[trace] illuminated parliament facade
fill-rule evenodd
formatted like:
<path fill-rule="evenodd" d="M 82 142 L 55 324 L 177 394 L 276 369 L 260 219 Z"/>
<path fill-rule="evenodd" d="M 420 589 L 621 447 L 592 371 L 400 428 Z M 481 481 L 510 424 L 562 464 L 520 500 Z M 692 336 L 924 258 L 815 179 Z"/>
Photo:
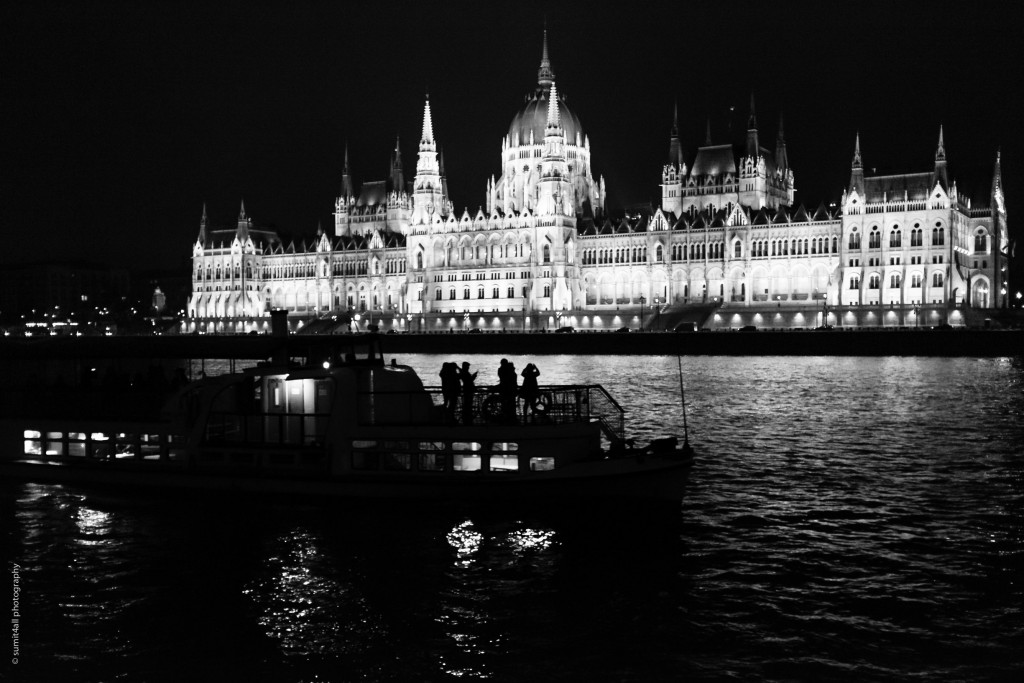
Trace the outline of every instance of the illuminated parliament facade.
<path fill-rule="evenodd" d="M 346 155 L 333 226 L 309 242 L 284 244 L 276 233 L 255 227 L 243 206 L 235 227 L 218 231 L 208 225 L 205 207 L 193 251 L 193 285 L 185 331 L 236 332 L 268 329 L 271 309 L 287 309 L 293 327 L 338 320 L 357 329 L 372 323 L 390 330 L 435 331 L 472 328 L 521 330 L 570 326 L 586 329 L 671 328 L 675 321 L 692 319 L 707 328 L 780 327 L 964 324 L 970 310 L 1002 307 L 1006 304 L 1007 228 L 998 154 L 987 208 L 973 207 L 949 178 L 941 127 L 932 167 L 918 174 L 866 175 L 857 138 L 847 186 L 838 205 L 809 209 L 794 204 L 795 183 L 780 120 L 773 150 L 765 146 L 751 98 L 745 145 L 713 144 L 710 135 L 692 156 L 683 152 L 674 120 L 667 163 L 663 166 L 661 207 L 613 219 L 607 209 L 604 178 L 592 174 L 590 139 L 558 90 L 545 39 L 537 86 L 502 138 L 500 176 L 487 180 L 485 205 L 475 212 L 457 214 L 448 195 L 443 163 L 435 137 L 429 99 L 425 103 L 415 172 L 408 182 L 397 145 L 392 154 L 389 178 L 353 187 Z"/>

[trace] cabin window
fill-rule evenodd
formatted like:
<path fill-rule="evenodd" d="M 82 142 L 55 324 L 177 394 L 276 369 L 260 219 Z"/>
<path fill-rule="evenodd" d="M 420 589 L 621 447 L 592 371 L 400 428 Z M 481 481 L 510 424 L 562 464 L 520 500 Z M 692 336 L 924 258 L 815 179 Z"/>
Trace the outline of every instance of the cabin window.
<path fill-rule="evenodd" d="M 385 453 L 383 459 L 384 469 L 388 470 L 396 471 L 411 470 L 411 455 L 407 453 Z"/>
<path fill-rule="evenodd" d="M 554 457 L 531 457 L 529 461 L 530 469 L 532 471 L 549 471 L 555 468 Z"/>
<path fill-rule="evenodd" d="M 352 470 L 377 470 L 379 467 L 379 454 L 374 452 L 353 452 L 352 457 Z"/>
<path fill-rule="evenodd" d="M 447 470 L 448 456 L 440 453 L 421 453 L 419 456 L 419 471 L 440 472 Z"/>
<path fill-rule="evenodd" d="M 513 472 L 518 470 L 518 464 L 519 462 L 517 453 L 494 453 L 490 456 L 489 463 L 489 469 L 493 472 Z"/>
<path fill-rule="evenodd" d="M 453 456 L 453 469 L 456 471 L 479 471 L 481 468 L 481 457 L 478 455 L 463 454 L 457 453 Z"/>
<path fill-rule="evenodd" d="M 42 451 L 41 432 L 34 430 L 24 430 L 24 455 L 42 455 Z"/>

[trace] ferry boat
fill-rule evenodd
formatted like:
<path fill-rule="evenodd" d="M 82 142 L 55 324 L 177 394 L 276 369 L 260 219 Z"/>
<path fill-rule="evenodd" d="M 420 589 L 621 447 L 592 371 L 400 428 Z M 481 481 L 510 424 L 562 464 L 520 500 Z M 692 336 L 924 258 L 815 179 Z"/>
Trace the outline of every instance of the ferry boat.
<path fill-rule="evenodd" d="M 6 419 L 8 433 L 18 431 L 19 457 L 0 461 L 0 473 L 24 479 L 134 487 L 367 499 L 398 499 L 451 501 L 564 500 L 569 498 L 679 500 L 694 456 L 687 439 L 663 438 L 639 448 L 625 438 L 623 409 L 601 385 L 541 386 L 535 409 L 524 415 L 518 399 L 512 415 L 494 388 L 481 387 L 471 396 L 471 405 L 446 405 L 440 386 L 425 386 L 413 368 L 384 360 L 375 334 L 307 349 L 303 362 L 295 362 L 288 350 L 247 370 L 195 380 L 169 397 L 157 421 L 129 423 L 71 420 L 64 427 L 56 417 Z"/>

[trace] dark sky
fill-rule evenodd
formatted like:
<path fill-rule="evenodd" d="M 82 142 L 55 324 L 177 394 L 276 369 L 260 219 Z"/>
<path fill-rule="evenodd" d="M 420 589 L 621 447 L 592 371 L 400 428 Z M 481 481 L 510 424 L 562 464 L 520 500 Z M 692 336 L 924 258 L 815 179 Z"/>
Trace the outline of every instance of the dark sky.
<path fill-rule="evenodd" d="M 188 259 L 204 200 L 214 224 L 233 223 L 242 197 L 252 218 L 298 236 L 314 234 L 318 220 L 329 226 L 347 140 L 355 179 L 383 179 L 396 134 L 401 136 L 406 171 L 414 168 L 425 91 L 429 88 L 436 137 L 444 150 L 450 193 L 458 210 L 483 205 L 487 178 L 499 172 L 500 143 L 513 115 L 535 85 L 545 15 L 556 81 L 590 137 L 594 170 L 605 175 L 612 206 L 659 200 L 660 167 L 667 154 L 673 102 L 678 101 L 683 142 L 690 158 L 711 116 L 714 140 L 722 141 L 731 126 L 742 141 L 751 89 L 755 92 L 762 137 L 773 145 L 780 110 L 784 110 L 789 159 L 796 175 L 799 203 L 837 202 L 848 176 L 855 132 L 860 131 L 864 164 L 880 173 L 931 170 L 940 122 L 944 125 L 950 172 L 964 192 L 987 198 L 995 152 L 1001 145 L 1011 225 L 1024 216 L 1021 70 L 1024 54 L 1020 4 L 1004 2 L 712 3 L 620 3 L 612 10 L 599 3 L 361 3 L 76 3 L 8 3 L 0 16 L 3 110 L 2 263 L 81 259 L 141 268 L 174 267 Z"/>

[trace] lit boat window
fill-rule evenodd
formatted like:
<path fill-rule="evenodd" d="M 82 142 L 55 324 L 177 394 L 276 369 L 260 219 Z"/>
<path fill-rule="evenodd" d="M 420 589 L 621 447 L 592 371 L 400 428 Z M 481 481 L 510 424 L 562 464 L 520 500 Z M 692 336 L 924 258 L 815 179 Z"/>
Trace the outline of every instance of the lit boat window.
<path fill-rule="evenodd" d="M 63 432 L 46 432 L 46 438 L 48 439 L 55 440 L 59 440 L 63 438 Z"/>
<path fill-rule="evenodd" d="M 24 443 L 24 455 L 42 455 L 42 443 L 38 440 L 34 440 L 26 439 Z M 38 435 L 40 432 L 32 432 L 26 431 L 26 434 L 32 433 Z"/>
<path fill-rule="evenodd" d="M 363 449 L 374 448 L 378 445 L 376 441 L 361 441 L 357 440 L 352 442 L 352 447 L 358 449 Z"/>
<path fill-rule="evenodd" d="M 513 472 L 518 470 L 518 465 L 519 461 L 517 455 L 513 454 L 504 456 L 500 455 L 492 455 L 489 460 L 489 466 L 491 471 L 498 472 Z"/>
<path fill-rule="evenodd" d="M 479 471 L 481 468 L 481 457 L 478 455 L 469 455 L 455 454 L 453 457 L 453 469 L 456 471 Z"/>
<path fill-rule="evenodd" d="M 532 457 L 530 460 L 530 471 L 549 471 L 554 469 L 555 466 L 554 457 Z"/>
<path fill-rule="evenodd" d="M 41 432 L 34 430 L 24 430 L 24 439 L 41 439 Z"/>
<path fill-rule="evenodd" d="M 94 441 L 105 441 L 109 440 L 109 436 L 103 433 L 91 433 L 91 439 Z"/>
<path fill-rule="evenodd" d="M 481 444 L 478 442 L 453 442 L 452 449 L 456 451 L 477 451 L 481 450 Z"/>
<path fill-rule="evenodd" d="M 68 438 L 72 440 L 84 441 L 86 438 L 86 434 L 78 432 L 68 432 Z"/>

